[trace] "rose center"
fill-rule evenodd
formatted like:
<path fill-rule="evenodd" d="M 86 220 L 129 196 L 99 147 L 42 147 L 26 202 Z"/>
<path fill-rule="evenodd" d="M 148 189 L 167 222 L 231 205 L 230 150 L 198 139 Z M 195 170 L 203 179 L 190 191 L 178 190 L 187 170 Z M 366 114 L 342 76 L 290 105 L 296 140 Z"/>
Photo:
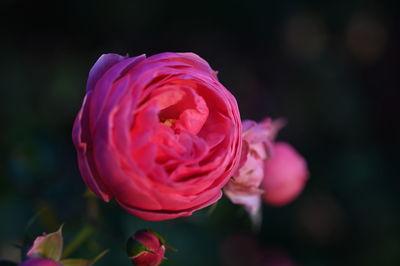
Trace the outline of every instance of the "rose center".
<path fill-rule="evenodd" d="M 162 121 L 160 117 L 160 122 L 165 125 L 169 127 L 173 127 L 175 124 L 176 119 L 167 119 L 163 121 Z"/>
<path fill-rule="evenodd" d="M 207 119 L 208 115 L 208 108 L 203 98 L 190 89 L 182 88 L 164 92 L 156 96 L 160 109 L 158 115 L 160 123 L 172 128 L 176 134 L 186 131 L 196 135 L 200 131 Z"/>

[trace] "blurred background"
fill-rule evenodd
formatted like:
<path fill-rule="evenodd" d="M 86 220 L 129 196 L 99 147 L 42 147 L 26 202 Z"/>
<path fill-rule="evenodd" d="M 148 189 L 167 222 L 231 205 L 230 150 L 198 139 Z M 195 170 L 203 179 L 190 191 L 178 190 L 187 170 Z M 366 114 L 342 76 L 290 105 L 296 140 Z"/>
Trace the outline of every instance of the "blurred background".
<path fill-rule="evenodd" d="M 235 1 L 155 1 L 102 0 L 36 1 L 3 0 L 0 5 L 1 52 L 0 75 L 0 258 L 19 260 L 20 252 L 15 246 L 42 233 L 55 231 L 63 222 L 66 243 L 83 241 L 79 249 L 71 248 L 71 257 L 92 258 L 107 247 L 111 250 L 97 265 L 131 265 L 124 252 L 125 240 L 138 229 L 149 227 L 165 236 L 179 252 L 168 252 L 166 265 L 265 265 L 274 266 L 311 265 L 400 265 L 400 189 L 399 168 L 400 32 L 398 1 Z M 154 54 L 165 51 L 192 51 L 206 59 L 214 69 L 219 71 L 219 79 L 237 98 L 243 119 L 259 120 L 266 116 L 287 118 L 289 122 L 278 138 L 290 142 L 308 161 L 311 175 L 305 190 L 296 201 L 282 208 L 264 206 L 261 230 L 254 231 L 244 210 L 223 198 L 210 216 L 205 209 L 188 218 L 159 223 L 145 222 L 126 213 L 114 204 L 106 204 L 84 196 L 85 187 L 80 177 L 71 138 L 71 126 L 83 99 L 88 70 L 102 53 Z"/>

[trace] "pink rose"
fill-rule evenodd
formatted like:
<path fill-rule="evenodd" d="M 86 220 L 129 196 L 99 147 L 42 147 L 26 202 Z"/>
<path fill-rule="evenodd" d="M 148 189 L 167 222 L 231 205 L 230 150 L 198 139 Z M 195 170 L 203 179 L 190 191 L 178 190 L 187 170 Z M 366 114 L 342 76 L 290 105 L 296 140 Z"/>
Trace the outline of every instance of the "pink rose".
<path fill-rule="evenodd" d="M 113 54 L 108 54 L 101 56 L 90 71 L 84 102 L 74 124 L 73 139 L 78 155 L 79 168 L 86 184 L 95 194 L 107 202 L 113 197 L 125 209 L 132 214 L 147 220 L 158 221 L 191 215 L 195 211 L 216 202 L 221 196 L 221 189 L 228 181 L 238 164 L 241 147 L 241 127 L 239 111 L 235 99 L 225 87 L 218 81 L 216 74 L 204 60 L 192 53 L 162 53 L 147 58 L 143 55 L 130 58 Z"/>
<path fill-rule="evenodd" d="M 136 231 L 135 235 L 128 240 L 127 247 L 128 254 L 132 262 L 136 266 L 157 266 L 164 260 L 164 256 L 166 248 L 163 243 L 163 239 L 159 239 L 158 235 L 148 230 L 141 230 L 137 232 Z"/>
<path fill-rule="evenodd" d="M 274 139 L 280 128 L 282 128 L 285 122 L 281 119 L 273 121 L 268 118 L 259 123 L 252 121 L 243 121 L 243 141 L 242 158 L 239 169 L 237 171 L 224 189 L 225 194 L 233 203 L 243 205 L 252 217 L 256 218 L 261 206 L 261 195 L 264 191 L 259 187 L 264 178 L 264 165 L 266 161 L 270 156 L 272 152 Z"/>
<path fill-rule="evenodd" d="M 275 206 L 281 206 L 289 203 L 297 197 L 303 189 L 308 178 L 308 171 L 306 162 L 302 156 L 289 144 L 282 142 L 277 142 L 274 146 L 273 156 L 265 163 L 264 170 L 265 176 L 261 187 L 266 191 L 263 195 L 264 200 L 267 204 Z"/>

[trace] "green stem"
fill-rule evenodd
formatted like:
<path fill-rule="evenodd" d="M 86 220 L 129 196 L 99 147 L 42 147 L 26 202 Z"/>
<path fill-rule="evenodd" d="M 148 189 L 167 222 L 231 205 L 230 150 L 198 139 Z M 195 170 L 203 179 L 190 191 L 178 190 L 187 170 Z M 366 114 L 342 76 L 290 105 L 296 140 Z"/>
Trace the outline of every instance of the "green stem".
<path fill-rule="evenodd" d="M 85 227 L 81 229 L 81 230 L 74 238 L 66 247 L 64 250 L 63 254 L 63 258 L 69 257 L 80 245 L 84 242 L 94 233 L 94 229 L 92 226 L 88 225 L 85 226 Z"/>

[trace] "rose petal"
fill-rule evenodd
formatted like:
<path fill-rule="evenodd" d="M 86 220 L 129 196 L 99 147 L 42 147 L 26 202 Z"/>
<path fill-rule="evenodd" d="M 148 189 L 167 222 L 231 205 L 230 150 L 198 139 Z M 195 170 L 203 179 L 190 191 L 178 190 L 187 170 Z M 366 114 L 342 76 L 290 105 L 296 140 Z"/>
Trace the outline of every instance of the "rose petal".
<path fill-rule="evenodd" d="M 104 54 L 101 56 L 99 58 L 96 62 L 92 68 L 89 73 L 87 84 L 87 91 L 88 91 L 92 90 L 97 82 L 106 71 L 114 65 L 123 60 L 127 58 L 127 56 L 123 56 L 116 54 L 111 53 L 109 54 Z"/>
<path fill-rule="evenodd" d="M 282 142 L 277 142 L 274 147 L 274 155 L 266 162 L 264 170 L 265 172 L 265 176 L 263 182 L 263 187 L 265 191 L 264 197 L 265 203 L 275 206 L 281 206 L 289 203 L 295 199 L 301 192 L 308 178 L 308 171 L 306 162 L 304 159 L 293 147 L 286 143 Z"/>

